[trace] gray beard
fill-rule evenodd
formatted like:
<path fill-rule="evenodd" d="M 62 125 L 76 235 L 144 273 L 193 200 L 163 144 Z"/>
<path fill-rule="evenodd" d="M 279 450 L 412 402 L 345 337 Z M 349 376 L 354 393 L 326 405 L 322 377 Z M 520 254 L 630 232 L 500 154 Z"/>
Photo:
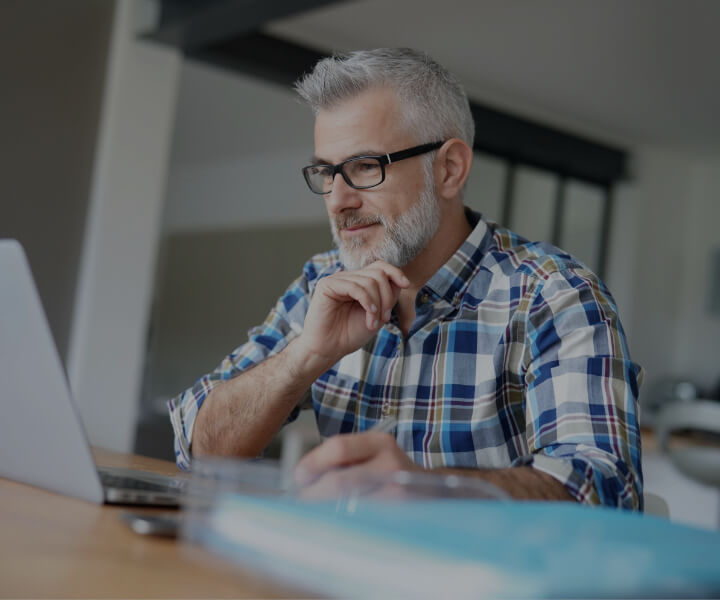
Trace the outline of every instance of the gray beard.
<path fill-rule="evenodd" d="M 412 207 L 392 221 L 381 215 L 359 217 L 351 213 L 330 222 L 334 242 L 339 251 L 340 260 L 347 270 L 358 270 L 379 259 L 400 268 L 405 266 L 418 256 L 427 246 L 436 233 L 439 226 L 440 212 L 438 202 L 434 192 L 434 183 L 431 179 L 426 184 L 417 201 Z M 360 236 L 352 238 L 347 242 L 341 240 L 338 233 L 339 229 L 356 225 L 368 225 L 377 223 L 385 228 L 385 237 L 379 248 L 373 251 L 363 250 L 367 241 Z"/>

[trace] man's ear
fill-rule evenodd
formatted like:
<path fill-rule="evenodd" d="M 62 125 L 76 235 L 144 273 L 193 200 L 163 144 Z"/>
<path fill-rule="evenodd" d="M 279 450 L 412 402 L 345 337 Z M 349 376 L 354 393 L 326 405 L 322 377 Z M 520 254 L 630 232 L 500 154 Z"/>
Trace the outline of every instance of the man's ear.
<path fill-rule="evenodd" d="M 437 194 L 442 198 L 451 199 L 459 195 L 466 181 L 470 171 L 473 155 L 472 149 L 462 140 L 458 138 L 451 138 L 445 142 L 437 152 L 435 160 L 435 185 Z"/>

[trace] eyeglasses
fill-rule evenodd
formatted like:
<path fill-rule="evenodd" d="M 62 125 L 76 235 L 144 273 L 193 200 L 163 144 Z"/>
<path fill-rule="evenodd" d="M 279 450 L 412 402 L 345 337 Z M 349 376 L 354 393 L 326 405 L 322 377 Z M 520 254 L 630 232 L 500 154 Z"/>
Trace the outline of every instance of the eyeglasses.
<path fill-rule="evenodd" d="M 420 145 L 404 150 L 388 154 L 353 157 L 335 165 L 325 164 L 316 164 L 303 167 L 302 172 L 306 182 L 312 192 L 324 195 L 331 192 L 335 176 L 340 173 L 347 184 L 356 189 L 368 189 L 379 185 L 385 180 L 385 166 L 394 162 L 426 153 L 439 148 L 445 142 L 439 141 Z"/>

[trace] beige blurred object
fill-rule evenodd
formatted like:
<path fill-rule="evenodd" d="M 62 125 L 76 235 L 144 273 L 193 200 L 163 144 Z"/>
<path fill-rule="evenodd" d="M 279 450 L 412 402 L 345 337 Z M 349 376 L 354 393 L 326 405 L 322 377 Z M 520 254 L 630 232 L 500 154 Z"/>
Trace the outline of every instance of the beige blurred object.
<path fill-rule="evenodd" d="M 667 454 L 674 466 L 685 475 L 703 484 L 720 488 L 720 402 L 708 400 L 690 400 L 673 402 L 664 406 L 658 416 L 656 426 L 657 441 L 662 452 Z M 676 434 L 683 434 L 680 444 L 671 439 Z"/>
<path fill-rule="evenodd" d="M 640 422 L 643 427 L 652 428 L 656 427 L 659 415 L 664 406 L 677 402 L 688 402 L 696 400 L 698 396 L 698 390 L 693 383 L 683 378 L 673 377 L 667 377 L 654 382 L 646 392 L 644 389 L 640 397 Z"/>
<path fill-rule="evenodd" d="M 665 405 L 658 414 L 656 425 L 657 442 L 661 451 L 668 456 L 676 469 L 689 478 L 704 485 L 720 490 L 720 402 L 700 399 L 679 401 Z M 720 503 L 714 526 L 720 527 Z"/>
<path fill-rule="evenodd" d="M 665 518 L 670 518 L 670 512 L 668 504 L 663 497 L 655 493 L 645 492 L 644 495 L 644 513 Z"/>

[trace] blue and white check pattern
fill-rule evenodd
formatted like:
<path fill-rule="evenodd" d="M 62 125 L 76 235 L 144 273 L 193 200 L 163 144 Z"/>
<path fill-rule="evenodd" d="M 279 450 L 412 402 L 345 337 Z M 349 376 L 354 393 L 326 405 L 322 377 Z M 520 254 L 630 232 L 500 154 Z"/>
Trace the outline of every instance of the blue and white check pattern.
<path fill-rule="evenodd" d="M 396 441 L 414 462 L 427 468 L 448 467 L 500 468 L 528 464 L 558 479 L 581 502 L 633 509 L 642 508 L 641 447 L 636 405 L 642 369 L 632 361 L 613 299 L 604 284 L 578 260 L 547 244 L 530 242 L 467 211 L 475 230 L 416 296 L 416 318 L 406 339 L 393 317 L 366 346 L 346 356 L 315 381 L 304 401 L 312 400 L 321 437 L 366 430 L 389 414 L 397 418 Z M 193 425 L 197 411 L 213 387 L 279 352 L 301 331 L 314 287 L 320 279 L 343 269 L 336 250 L 313 257 L 305 266 L 303 273 L 287 290 L 262 325 L 250 331 L 249 341 L 227 356 L 214 372 L 203 377 L 191 388 L 169 402 L 178 466 L 189 469 Z"/>

